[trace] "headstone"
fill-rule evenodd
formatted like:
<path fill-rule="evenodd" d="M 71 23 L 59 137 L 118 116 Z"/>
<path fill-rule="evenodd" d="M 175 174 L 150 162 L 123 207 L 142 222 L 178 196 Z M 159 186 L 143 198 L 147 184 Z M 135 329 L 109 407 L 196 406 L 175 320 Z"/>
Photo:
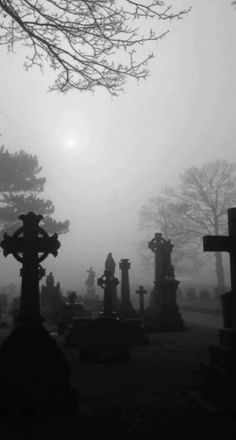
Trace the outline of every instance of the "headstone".
<path fill-rule="evenodd" d="M 112 302 L 113 297 L 113 293 L 114 289 L 119 283 L 118 279 L 113 276 L 111 271 L 107 270 L 105 270 L 103 276 L 102 276 L 97 280 L 98 284 L 104 291 L 103 312 L 103 316 L 106 317 L 111 317 L 116 314 L 113 311 L 113 300 Z"/>
<path fill-rule="evenodd" d="M 17 415 L 26 418 L 52 414 L 64 413 L 77 407 L 76 393 L 70 388 L 70 365 L 60 350 L 56 342 L 42 325 L 42 319 L 40 311 L 39 294 L 39 279 L 43 276 L 44 272 L 40 264 L 50 253 L 56 257 L 60 244 L 55 233 L 51 238 L 38 224 L 44 218 L 31 212 L 19 217 L 24 224 L 11 236 L 5 234 L 1 245 L 5 256 L 12 254 L 23 266 L 21 271 L 22 283 L 20 305 L 20 311 L 16 327 L 2 345 L 0 349 L 0 412 L 12 414 L 13 419 Z"/>
<path fill-rule="evenodd" d="M 115 270 L 116 264 L 111 252 L 109 252 L 105 261 L 105 270 L 110 272 L 114 277 L 115 275 Z M 113 286 L 112 291 L 112 308 L 114 313 L 118 311 L 119 305 L 119 303 L 117 293 L 117 286 Z"/>
<path fill-rule="evenodd" d="M 139 296 L 139 314 L 142 316 L 144 312 L 144 296 L 147 292 L 142 285 L 140 285 L 138 290 L 136 290 L 136 292 Z"/>
<path fill-rule="evenodd" d="M 223 315 L 223 320 L 224 328 L 219 330 L 219 345 L 215 346 L 210 346 L 210 362 L 205 364 L 206 369 L 205 372 L 206 374 L 204 388 L 205 393 L 207 389 L 212 396 L 214 391 L 214 398 L 229 405 L 235 409 L 236 375 L 235 376 L 236 364 L 236 208 L 230 208 L 228 211 L 228 224 L 229 236 L 203 236 L 203 250 L 213 252 L 228 252 L 230 261 L 231 290 L 222 295 Z"/>
<path fill-rule="evenodd" d="M 88 274 L 87 281 L 86 279 L 85 283 L 87 287 L 87 295 L 88 299 L 96 299 L 96 295 L 95 280 L 96 274 L 92 267 L 91 266 L 89 270 L 87 270 Z"/>
<path fill-rule="evenodd" d="M 119 267 L 121 271 L 121 295 L 119 311 L 119 316 L 122 318 L 137 318 L 137 314 L 135 310 L 132 305 L 130 298 L 130 291 L 129 274 L 130 264 L 129 259 L 124 258 L 123 260 L 122 258 L 119 264 Z"/>
<path fill-rule="evenodd" d="M 171 331 L 182 330 L 184 327 L 183 321 L 180 314 L 176 298 L 176 294 L 179 283 L 175 278 L 174 268 L 171 262 L 171 254 L 173 247 L 170 240 L 166 240 L 163 238 L 161 233 L 156 233 L 153 239 L 148 244 L 148 246 L 155 255 L 155 274 L 153 298 L 153 311 L 155 319 L 155 324 L 156 330 L 163 331 Z"/>
<path fill-rule="evenodd" d="M 60 283 L 55 284 L 55 282 L 52 271 L 46 278 L 46 285 L 42 285 L 41 289 L 40 302 L 41 307 L 43 316 L 48 321 L 52 321 L 55 325 L 60 318 L 61 309 L 62 303 L 62 296 L 61 292 Z"/>
<path fill-rule="evenodd" d="M 103 311 L 98 319 L 93 319 L 85 325 L 83 326 L 81 336 L 79 340 L 79 352 L 80 360 L 84 362 L 120 362 L 127 359 L 129 356 L 129 350 L 130 346 L 126 328 L 121 322 L 113 310 L 112 296 L 114 287 L 118 285 L 119 281 L 114 276 L 111 271 L 105 269 L 104 273 L 97 281 L 98 284 L 104 291 Z"/>

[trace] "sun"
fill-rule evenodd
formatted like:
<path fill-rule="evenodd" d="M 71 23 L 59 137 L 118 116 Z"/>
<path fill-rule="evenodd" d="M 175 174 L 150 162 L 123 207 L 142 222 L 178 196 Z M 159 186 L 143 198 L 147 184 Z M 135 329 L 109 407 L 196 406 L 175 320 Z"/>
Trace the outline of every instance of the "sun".
<path fill-rule="evenodd" d="M 79 143 L 77 138 L 76 140 L 74 137 L 68 137 L 65 141 L 66 148 L 69 150 L 72 150 L 77 149 Z"/>

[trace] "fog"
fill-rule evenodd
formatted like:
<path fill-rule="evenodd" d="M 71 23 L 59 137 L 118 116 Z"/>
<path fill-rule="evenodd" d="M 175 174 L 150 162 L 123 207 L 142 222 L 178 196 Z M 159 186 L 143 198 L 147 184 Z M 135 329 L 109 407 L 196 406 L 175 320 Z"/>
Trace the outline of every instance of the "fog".
<path fill-rule="evenodd" d="M 116 274 L 119 278 L 118 262 L 122 258 L 129 258 L 131 262 L 130 281 L 138 284 L 153 283 L 153 267 L 144 264 L 138 251 L 138 244 L 145 235 L 139 228 L 139 209 L 150 198 L 158 195 L 165 185 L 174 186 L 178 184 L 178 177 L 183 168 L 204 163 L 211 160 L 220 159 L 235 161 L 236 65 L 235 52 L 236 30 L 236 13 L 229 1 L 215 0 L 175 1 L 175 8 L 192 6 L 192 11 L 181 21 L 166 25 L 171 31 L 165 38 L 153 46 L 155 57 L 150 63 L 151 77 L 147 80 L 139 83 L 129 80 L 125 87 L 125 91 L 115 98 L 111 98 L 104 90 L 98 90 L 93 94 L 72 91 L 65 95 L 46 92 L 53 76 L 46 67 L 43 75 L 36 69 L 26 72 L 23 68 L 23 50 L 19 45 L 15 55 L 6 55 L 5 47 L 1 47 L 1 68 L 0 72 L 1 88 L 0 121 L 1 143 L 11 152 L 22 149 L 37 156 L 47 182 L 43 196 L 51 199 L 55 205 L 55 218 L 59 220 L 70 219 L 70 232 L 60 237 L 61 247 L 57 258 L 49 257 L 43 264 L 47 271 L 52 271 L 64 289 L 77 289 L 87 278 L 87 269 L 92 265 L 98 277 L 102 274 L 106 255 L 111 251 L 117 264 Z M 1 255 L 1 284 L 19 280 L 19 264 L 14 262 L 12 256 L 5 259 Z M 213 268 L 209 273 L 214 278 Z"/>

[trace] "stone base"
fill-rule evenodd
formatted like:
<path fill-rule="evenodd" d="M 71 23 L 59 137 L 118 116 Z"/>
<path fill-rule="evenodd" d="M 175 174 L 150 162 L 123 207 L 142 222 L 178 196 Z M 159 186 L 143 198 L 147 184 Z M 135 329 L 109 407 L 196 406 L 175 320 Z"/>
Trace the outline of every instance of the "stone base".
<path fill-rule="evenodd" d="M 114 363 L 123 361 L 129 358 L 130 347 L 127 329 L 122 325 L 121 320 L 110 317 L 101 317 L 93 320 L 83 327 L 83 335 L 80 340 L 79 345 L 79 356 L 81 361 L 86 362 L 91 362 Z"/>
<path fill-rule="evenodd" d="M 157 331 L 181 331 L 185 329 L 184 324 L 184 322 L 182 318 L 177 305 L 162 304 L 160 312 L 156 317 L 155 322 L 155 327 Z"/>
<path fill-rule="evenodd" d="M 119 308 L 118 315 L 121 319 L 137 318 L 137 313 L 135 309 L 133 307 L 130 301 L 125 303 L 121 303 Z"/>
<path fill-rule="evenodd" d="M 149 345 L 150 342 L 148 338 L 145 334 L 143 327 L 143 321 L 140 319 L 126 319 L 122 320 L 122 322 L 123 326 L 127 329 L 127 332 L 129 339 L 130 346 L 145 346 Z"/>
<path fill-rule="evenodd" d="M 17 326 L 3 343 L 0 349 L 0 416 L 6 415 L 15 418 L 20 417 L 39 417 L 52 415 L 65 414 L 71 412 L 76 411 L 78 402 L 77 392 L 71 388 L 70 381 L 70 367 L 68 362 L 57 345 L 56 341 L 51 338 L 47 330 L 41 326 L 36 327 L 26 326 Z"/>
<path fill-rule="evenodd" d="M 233 410 L 236 410 L 236 400 L 235 402 L 236 387 L 236 330 L 229 328 L 219 329 L 219 346 L 211 345 L 209 348 L 209 362 L 203 363 L 202 367 L 203 377 L 203 381 L 201 389 L 202 395 L 207 399 L 212 401 L 221 407 Z"/>

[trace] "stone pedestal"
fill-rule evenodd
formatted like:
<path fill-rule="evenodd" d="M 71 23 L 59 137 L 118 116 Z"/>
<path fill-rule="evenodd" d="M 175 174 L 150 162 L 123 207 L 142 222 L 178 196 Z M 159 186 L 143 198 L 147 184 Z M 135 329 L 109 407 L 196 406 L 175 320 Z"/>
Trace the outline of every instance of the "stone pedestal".
<path fill-rule="evenodd" d="M 154 312 L 155 324 L 156 330 L 163 331 L 178 331 L 184 329 L 184 323 L 179 310 L 176 299 L 176 294 L 179 283 L 180 282 L 174 279 L 169 279 L 171 280 L 160 281 L 156 283 L 156 291 L 154 297 Z"/>
<path fill-rule="evenodd" d="M 82 362 L 90 362 L 115 363 L 124 361 L 129 358 L 130 350 L 130 343 L 127 329 L 119 319 L 107 316 L 103 316 L 103 317 L 95 319 L 89 322 L 83 328 L 83 334 L 79 342 L 79 357 Z"/>
<path fill-rule="evenodd" d="M 121 270 L 121 297 L 119 311 L 118 313 L 121 318 L 137 318 L 137 314 L 131 303 L 130 296 L 129 271 L 130 267 L 130 263 L 128 259 L 121 259 L 120 264 L 119 262 L 119 267 Z"/>
<path fill-rule="evenodd" d="M 219 330 L 219 345 L 211 345 L 209 348 L 209 362 L 205 362 L 202 364 L 203 378 L 203 382 L 201 388 L 202 395 L 208 400 L 214 402 L 217 406 L 235 410 L 236 408 L 235 394 L 236 390 L 236 330 L 232 328 L 224 328 Z"/>

